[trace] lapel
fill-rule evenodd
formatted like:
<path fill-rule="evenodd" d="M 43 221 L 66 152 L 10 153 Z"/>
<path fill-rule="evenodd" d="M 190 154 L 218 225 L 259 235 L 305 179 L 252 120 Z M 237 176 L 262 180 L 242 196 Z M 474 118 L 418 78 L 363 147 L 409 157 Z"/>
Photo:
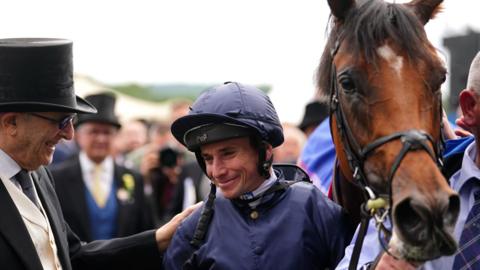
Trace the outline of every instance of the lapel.
<path fill-rule="evenodd" d="M 49 220 L 52 231 L 54 235 L 57 247 L 58 256 L 64 269 L 70 269 L 68 246 L 66 229 L 62 213 L 61 212 L 60 205 L 53 189 L 53 186 L 49 183 L 51 178 L 46 172 L 45 168 L 42 167 L 33 173 L 32 172 L 32 177 L 39 196 Z"/>
<path fill-rule="evenodd" d="M 17 254 L 24 264 L 26 269 L 42 269 L 41 263 L 36 252 L 35 248 L 20 214 L 10 196 L 3 183 L 0 180 L 0 213 L 2 213 L 3 218 L 0 219 L 0 233 L 3 237 Z"/>
<path fill-rule="evenodd" d="M 126 233 L 131 234 L 132 228 L 132 224 L 136 224 L 137 215 L 135 209 L 136 202 L 135 201 L 135 190 L 136 188 L 134 175 L 132 174 L 125 168 L 114 163 L 114 194 L 118 209 L 117 224 L 117 231 L 118 235 L 123 235 Z M 133 183 L 134 185 L 132 189 L 131 193 L 127 191 L 124 178 L 126 177 L 132 177 Z"/>
<path fill-rule="evenodd" d="M 19 211 L 21 216 L 27 220 L 31 223 L 35 224 L 43 229 L 48 234 L 48 225 L 46 220 L 39 208 L 27 197 L 23 193 L 20 189 L 15 186 L 12 181 L 5 181 L 4 185 L 14 202 L 14 203 Z"/>
<path fill-rule="evenodd" d="M 114 164 L 113 174 L 114 188 L 117 190 L 121 188 L 124 188 L 124 184 L 122 180 L 122 175 L 124 172 L 124 170 L 119 166 L 115 163 Z M 116 194 L 115 195 L 116 197 Z M 118 201 L 118 198 L 117 199 Z"/>
<path fill-rule="evenodd" d="M 127 212 L 127 208 L 125 207 L 124 206 L 124 202 L 120 201 L 117 195 L 117 191 L 120 189 L 124 188 L 124 184 L 121 177 L 123 172 L 122 168 L 120 167 L 115 163 L 114 164 L 114 170 L 113 175 L 114 179 L 113 180 L 114 184 L 112 188 L 113 190 L 114 188 L 114 194 L 118 209 L 117 224 L 117 235 L 120 235 L 124 230 L 124 224 L 129 221 L 125 221 L 129 219 L 130 218 L 131 219 L 134 217 L 129 217 Z"/>

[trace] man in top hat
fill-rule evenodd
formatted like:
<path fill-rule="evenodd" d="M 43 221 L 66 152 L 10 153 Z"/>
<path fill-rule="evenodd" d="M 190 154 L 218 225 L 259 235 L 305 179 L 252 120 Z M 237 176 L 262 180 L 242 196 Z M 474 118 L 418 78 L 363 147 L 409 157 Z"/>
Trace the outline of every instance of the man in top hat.
<path fill-rule="evenodd" d="M 97 114 L 80 114 L 76 123 L 76 134 L 75 138 L 80 149 L 78 154 L 60 164 L 57 168 L 52 170 L 52 174 L 55 180 L 55 189 L 58 195 L 64 216 L 71 228 L 81 240 L 89 242 L 93 240 L 104 239 L 127 236 L 153 228 L 153 221 L 144 198 L 142 177 L 137 173 L 117 164 L 111 154 L 114 138 L 121 126 L 114 112 L 115 104 L 115 97 L 107 93 L 101 93 L 85 97 L 85 99 L 99 109 Z"/>
<path fill-rule="evenodd" d="M 72 140 L 74 131 L 72 121 L 75 114 L 89 114 L 97 112 L 95 107 L 75 95 L 73 85 L 72 44 L 69 40 L 25 38 L 27 39 L 0 39 L 0 214 L 0 268 L 12 270 L 21 269 L 33 270 L 38 269 L 77 269 L 158 269 L 161 253 L 169 243 L 173 233 L 180 222 L 188 213 L 188 210 L 158 230 L 152 230 L 130 237 L 113 240 L 97 241 L 87 244 L 80 241 L 64 220 L 59 202 L 53 187 L 52 176 L 44 166 L 51 162 L 55 146 L 61 139 Z"/>

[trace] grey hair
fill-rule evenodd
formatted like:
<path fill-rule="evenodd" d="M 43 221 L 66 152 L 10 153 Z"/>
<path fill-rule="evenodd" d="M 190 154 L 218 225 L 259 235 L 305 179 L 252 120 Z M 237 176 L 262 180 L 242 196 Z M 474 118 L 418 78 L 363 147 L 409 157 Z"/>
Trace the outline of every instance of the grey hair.
<path fill-rule="evenodd" d="M 475 91 L 480 94 L 480 52 L 478 52 L 474 58 L 471 64 L 468 76 L 467 85 L 467 89 L 470 89 Z"/>

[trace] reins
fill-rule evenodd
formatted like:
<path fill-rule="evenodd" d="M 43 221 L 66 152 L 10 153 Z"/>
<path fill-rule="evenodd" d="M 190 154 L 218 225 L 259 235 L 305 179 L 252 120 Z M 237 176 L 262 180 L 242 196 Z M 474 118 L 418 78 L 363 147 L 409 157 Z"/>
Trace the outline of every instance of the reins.
<path fill-rule="evenodd" d="M 384 251 L 391 255 L 385 242 L 382 238 L 382 231 L 388 239 L 391 235 L 391 229 L 386 228 L 384 224 L 387 218 L 391 216 L 392 202 L 392 192 L 391 187 L 394 176 L 406 154 L 411 151 L 421 150 L 425 150 L 440 168 L 442 163 L 443 138 L 441 134 L 442 123 L 440 120 L 440 140 L 436 143 L 431 135 L 422 130 L 413 129 L 397 132 L 377 139 L 362 148 L 353 135 L 343 110 L 340 100 L 338 85 L 336 75 L 336 68 L 334 62 L 334 58 L 340 46 L 341 37 L 336 41 L 330 53 L 331 57 L 330 98 L 330 126 L 332 131 L 333 120 L 331 116 L 335 116 L 336 128 L 339 134 L 350 169 L 353 174 L 353 182 L 361 187 L 364 192 L 365 202 L 361 207 L 361 220 L 360 227 L 355 244 L 350 262 L 349 269 L 356 269 L 364 239 L 367 231 L 370 218 L 374 217 L 380 243 Z M 364 171 L 364 164 L 369 155 L 380 146 L 399 139 L 403 146 L 395 159 L 389 172 L 387 180 L 387 192 L 383 194 L 376 194 L 370 185 Z M 441 96 L 439 106 L 440 115 L 442 115 Z M 429 146 L 429 141 L 435 149 L 433 149 Z"/>

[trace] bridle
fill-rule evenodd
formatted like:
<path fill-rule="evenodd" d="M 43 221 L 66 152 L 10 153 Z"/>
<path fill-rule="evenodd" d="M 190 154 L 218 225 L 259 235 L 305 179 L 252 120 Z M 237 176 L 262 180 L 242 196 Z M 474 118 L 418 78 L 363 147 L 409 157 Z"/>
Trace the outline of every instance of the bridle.
<path fill-rule="evenodd" d="M 361 147 L 353 135 L 339 100 L 339 88 L 336 76 L 336 67 L 334 63 L 334 58 L 339 48 L 341 37 L 335 43 L 333 48 L 330 53 L 331 59 L 330 96 L 330 126 L 332 131 L 332 116 L 335 116 L 336 128 L 339 134 L 350 169 L 353 174 L 353 182 L 359 186 L 364 192 L 366 203 L 362 204 L 361 208 L 362 216 L 360 228 L 351 258 L 349 269 L 356 269 L 364 237 L 368 228 L 369 218 L 374 217 L 378 233 L 380 242 L 384 251 L 390 254 L 386 245 L 381 236 L 381 230 L 387 236 L 391 236 L 391 230 L 384 225 L 387 217 L 391 215 L 392 203 L 392 180 L 402 161 L 409 151 L 425 150 L 439 167 L 443 166 L 442 156 L 444 141 L 441 134 L 442 122 L 440 116 L 440 128 L 439 141 L 436 143 L 431 135 L 422 130 L 414 129 L 396 132 L 376 139 L 363 147 Z M 390 169 L 387 180 L 388 185 L 386 193 L 380 194 L 376 194 L 369 183 L 364 170 L 364 163 L 372 152 L 376 149 L 388 143 L 399 139 L 403 146 L 397 155 Z M 439 107 L 440 115 L 442 115 L 441 97 L 439 94 Z M 433 151 L 428 143 L 434 147 Z"/>

